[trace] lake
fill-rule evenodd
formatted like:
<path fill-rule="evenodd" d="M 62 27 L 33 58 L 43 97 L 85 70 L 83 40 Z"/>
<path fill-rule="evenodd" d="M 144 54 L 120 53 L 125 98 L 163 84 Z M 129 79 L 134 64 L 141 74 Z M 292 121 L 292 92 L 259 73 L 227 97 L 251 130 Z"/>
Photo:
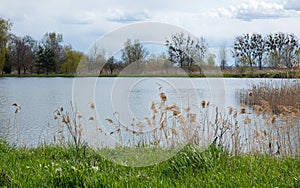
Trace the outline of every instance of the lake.
<path fill-rule="evenodd" d="M 113 138 L 102 132 L 109 133 L 115 128 L 107 122 L 107 118 L 115 120 L 121 125 L 127 125 L 135 119 L 141 119 L 152 116 L 150 109 L 152 101 L 156 102 L 160 100 L 160 93 L 165 93 L 169 105 L 176 104 L 182 108 L 188 106 L 196 110 L 200 107 L 201 101 L 206 100 L 224 110 L 229 106 L 239 107 L 239 102 L 236 98 L 236 92 L 241 89 L 249 88 L 252 84 L 256 84 L 260 82 L 276 82 L 280 83 L 282 79 L 218 78 L 145 78 L 140 77 L 134 78 L 114 77 L 116 78 L 0 78 L 0 136 L 4 137 L 11 143 L 15 143 L 22 146 L 35 147 L 39 144 L 44 143 L 52 143 L 56 138 L 56 133 L 61 123 L 59 119 L 55 119 L 56 114 L 55 110 L 63 107 L 63 112 L 71 113 L 72 109 L 82 116 L 80 121 L 84 130 L 82 135 L 88 143 L 94 146 L 105 145 L 109 145 L 113 142 Z M 21 109 L 15 114 L 16 107 L 11 105 L 16 102 Z"/>

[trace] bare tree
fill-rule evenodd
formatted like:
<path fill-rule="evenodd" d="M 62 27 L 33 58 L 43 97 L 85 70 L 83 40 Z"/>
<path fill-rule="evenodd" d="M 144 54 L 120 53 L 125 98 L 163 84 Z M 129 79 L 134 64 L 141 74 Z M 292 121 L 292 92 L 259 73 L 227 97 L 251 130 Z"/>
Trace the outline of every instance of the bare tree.
<path fill-rule="evenodd" d="M 294 66 L 293 61 L 294 60 L 296 59 L 296 55 L 298 48 L 299 45 L 297 37 L 293 34 L 287 34 L 285 38 L 285 40 L 282 53 L 282 58 L 284 66 L 288 66 L 286 67 L 291 68 Z"/>
<path fill-rule="evenodd" d="M 219 50 L 219 56 L 220 66 L 221 70 L 224 70 L 227 64 L 227 51 L 225 45 L 222 45 Z"/>
<path fill-rule="evenodd" d="M 254 54 L 252 49 L 251 38 L 249 34 L 245 34 L 235 38 L 233 50 L 232 52 L 234 57 L 238 60 L 238 62 L 244 65 L 249 65 L 251 68 L 255 62 L 254 61 Z"/>
<path fill-rule="evenodd" d="M 283 65 L 291 68 L 293 65 L 292 61 L 295 57 L 297 49 L 299 45 L 299 43 L 297 37 L 293 34 L 286 34 L 282 33 L 278 32 L 280 33 L 271 34 L 267 35 L 266 40 L 266 44 L 268 52 L 268 54 L 272 55 L 276 61 L 275 68 L 279 65 Z"/>
<path fill-rule="evenodd" d="M 166 45 L 168 48 L 169 60 L 175 64 L 179 65 L 182 68 L 186 67 L 191 68 L 192 65 L 197 64 L 202 65 L 204 61 L 205 56 L 208 50 L 208 46 L 204 38 L 203 37 L 199 38 L 193 38 L 188 34 L 186 34 L 182 32 L 180 32 L 172 35 L 170 40 L 166 40 Z"/>
<path fill-rule="evenodd" d="M 21 69 L 23 69 L 23 74 L 26 74 L 28 69 L 33 67 L 36 60 L 35 49 L 36 42 L 32 37 L 28 36 L 21 37 L 13 36 L 12 35 L 9 45 L 9 60 L 12 66 L 16 68 L 19 76 L 21 73 Z"/>
<path fill-rule="evenodd" d="M 265 41 L 262 35 L 260 34 L 252 34 L 251 39 L 251 48 L 253 51 L 253 56 L 255 60 L 256 60 L 260 70 L 262 70 L 262 68 L 263 58 L 266 51 L 265 45 Z"/>
<path fill-rule="evenodd" d="M 122 59 L 125 64 L 128 64 L 135 63 L 136 67 L 136 71 L 138 71 L 139 72 L 141 68 L 141 62 L 147 57 L 149 53 L 145 47 L 140 43 L 138 39 L 134 40 L 134 42 L 131 41 L 131 39 L 126 39 L 128 40 L 124 43 L 124 47 L 122 51 Z"/>

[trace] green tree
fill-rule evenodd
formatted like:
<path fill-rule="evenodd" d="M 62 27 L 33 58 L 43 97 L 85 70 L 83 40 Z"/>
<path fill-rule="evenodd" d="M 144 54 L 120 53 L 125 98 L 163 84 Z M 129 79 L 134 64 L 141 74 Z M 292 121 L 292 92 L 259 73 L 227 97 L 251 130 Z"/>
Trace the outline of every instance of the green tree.
<path fill-rule="evenodd" d="M 58 34 L 53 32 L 51 33 L 46 33 L 43 37 L 40 43 L 38 52 L 39 56 L 39 65 L 38 63 L 39 68 L 45 70 L 47 75 L 50 71 L 52 72 L 59 73 L 60 71 L 61 64 L 63 63 L 64 49 L 63 44 L 62 46 L 63 41 L 63 37 L 62 34 Z"/>
<path fill-rule="evenodd" d="M 38 53 L 38 60 L 36 64 L 38 74 L 42 72 L 42 71 L 46 73 L 47 75 L 51 72 L 55 70 L 55 55 L 53 50 L 46 48 L 41 47 L 43 46 L 39 46 Z"/>
<path fill-rule="evenodd" d="M 12 24 L 12 23 L 7 20 L 0 18 L 0 70 L 2 71 L 6 60 L 7 54 L 7 44 L 9 40 L 10 34 L 9 32 L 11 28 Z"/>
<path fill-rule="evenodd" d="M 73 74 L 76 73 L 77 68 L 83 56 L 83 53 L 73 50 L 71 46 L 66 46 L 64 50 L 64 60 L 61 66 L 61 73 L 69 74 Z"/>

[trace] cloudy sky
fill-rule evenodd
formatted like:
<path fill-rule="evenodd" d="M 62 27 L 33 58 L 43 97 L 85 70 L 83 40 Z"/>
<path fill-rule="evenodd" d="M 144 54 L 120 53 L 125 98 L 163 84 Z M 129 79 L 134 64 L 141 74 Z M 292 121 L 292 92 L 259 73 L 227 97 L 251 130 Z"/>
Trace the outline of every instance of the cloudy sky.
<path fill-rule="evenodd" d="M 28 0 L 24 1 L 20 0 L 2 0 L 0 8 L 0 18 L 9 19 L 13 24 L 12 32 L 18 36 L 30 35 L 36 39 L 41 39 L 46 32 L 55 32 L 63 34 L 65 43 L 72 45 L 74 49 L 84 51 L 91 45 L 93 41 L 106 34 L 123 26 L 135 23 L 146 22 L 159 22 L 171 24 L 181 27 L 191 32 L 196 36 L 202 36 L 207 39 L 208 43 L 212 47 L 225 44 L 230 46 L 234 37 L 243 33 L 247 33 L 258 32 L 263 34 L 281 31 L 282 32 L 291 32 L 300 37 L 300 5 L 299 0 L 191 0 L 187 1 L 177 0 L 153 0 L 149 1 L 131 0 L 111 0 L 107 1 L 101 0 L 86 0 L 82 1 L 76 0 Z"/>

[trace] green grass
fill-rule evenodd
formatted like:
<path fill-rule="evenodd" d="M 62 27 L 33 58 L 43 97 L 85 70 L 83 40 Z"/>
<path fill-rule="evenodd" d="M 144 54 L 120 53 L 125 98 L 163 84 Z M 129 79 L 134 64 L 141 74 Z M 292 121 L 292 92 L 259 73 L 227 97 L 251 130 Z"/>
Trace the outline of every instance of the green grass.
<path fill-rule="evenodd" d="M 0 140 L 0 186 L 15 187 L 120 187 L 300 187 L 300 158 L 282 158 L 278 159 L 264 155 L 252 155 L 232 156 L 218 148 L 213 146 L 203 151 L 187 146 L 174 156 L 166 161 L 151 166 L 143 167 L 134 167 L 122 166 L 107 160 L 101 155 L 101 151 L 96 151 L 89 148 L 82 149 L 80 154 L 81 158 L 79 159 L 75 157 L 75 149 L 71 146 L 42 146 L 33 149 L 19 148 L 13 147 Z M 128 151 L 131 148 L 124 148 Z M 110 149 L 105 149 L 104 153 Z"/>

